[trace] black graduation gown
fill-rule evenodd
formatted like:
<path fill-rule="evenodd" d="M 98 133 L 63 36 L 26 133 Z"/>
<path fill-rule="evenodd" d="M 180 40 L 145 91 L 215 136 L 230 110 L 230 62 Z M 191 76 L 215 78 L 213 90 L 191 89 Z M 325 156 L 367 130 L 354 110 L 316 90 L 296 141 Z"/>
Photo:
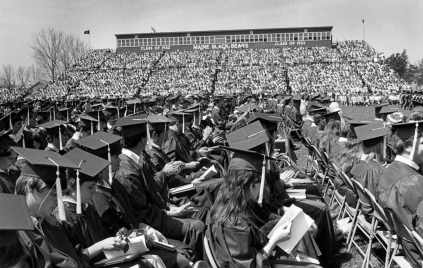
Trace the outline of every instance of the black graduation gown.
<path fill-rule="evenodd" d="M 410 230 L 414 229 L 413 221 L 419 204 L 423 201 L 423 177 L 417 170 L 406 164 L 395 160 L 385 171 L 380 179 L 378 191 L 381 205 L 392 210 L 395 214 Z M 420 267 L 423 260 L 423 258 L 413 244 L 405 240 L 402 240 L 402 244 L 405 254 L 407 260 L 411 263 L 413 267 Z"/>
<path fill-rule="evenodd" d="M 107 237 L 115 236 L 118 232 L 120 228 L 124 227 L 129 230 L 138 228 L 141 223 L 136 221 L 127 193 L 123 186 L 117 180 L 113 180 L 111 187 L 106 181 L 103 181 L 97 185 L 97 190 L 92 199 L 94 207 L 101 217 L 101 221 L 104 228 L 108 233 Z M 171 252 L 155 249 L 151 249 L 149 253 L 159 256 L 163 261 L 167 267 L 175 267 L 173 268 L 182 267 L 189 267 L 190 260 L 180 253 L 181 250 L 188 250 L 187 246 L 178 241 L 168 239 L 168 242 L 178 248 L 179 252 Z"/>
<path fill-rule="evenodd" d="M 166 212 L 167 206 L 157 190 L 156 184 L 150 170 L 146 164 L 141 161 L 141 166 L 136 163 L 126 155 L 122 154 L 120 156 L 121 161 L 119 170 L 116 173 L 116 178 L 124 187 L 129 195 L 131 202 L 131 206 L 137 219 L 141 219 L 145 223 L 161 232 L 164 236 L 179 240 L 197 250 L 198 255 L 200 253 L 199 249 L 203 247 L 201 239 L 204 229 L 204 225 L 200 220 L 190 219 L 179 219 L 168 216 Z"/>
<path fill-rule="evenodd" d="M 192 150 L 190 145 L 187 139 L 183 137 L 183 134 L 179 134 L 172 130 L 169 130 L 168 134 L 168 138 L 162 146 L 163 151 L 164 151 L 171 161 L 181 161 L 186 163 L 193 162 L 196 157 L 196 152 Z"/>
<path fill-rule="evenodd" d="M 240 214 L 231 225 L 220 225 L 212 223 L 212 222 L 208 224 L 208 228 L 206 234 L 214 257 L 217 263 L 218 267 L 234 267 L 259 268 L 270 267 L 270 262 L 260 251 L 268 241 L 267 236 L 269 228 L 271 230 L 278 220 L 274 220 L 270 222 L 262 228 L 258 228 L 245 214 Z"/>
<path fill-rule="evenodd" d="M 350 172 L 353 178 L 362 184 L 363 188 L 368 189 L 375 197 L 377 193 L 376 189 L 378 184 L 379 184 L 379 180 L 386 168 L 378 163 L 372 160 L 367 162 L 362 160 L 353 166 Z M 366 197 L 359 194 L 359 197 L 363 204 L 362 209 L 363 214 L 369 214 L 373 211 L 371 207 L 371 202 Z M 351 195 L 352 193 L 351 191 L 347 191 L 347 195 Z"/>
<path fill-rule="evenodd" d="M 14 194 L 15 188 L 15 184 L 12 179 L 10 175 L 7 172 L 0 170 L 0 193 Z"/>
<path fill-rule="evenodd" d="M 296 206 L 301 208 L 304 212 L 314 220 L 318 228 L 318 231 L 315 240 L 322 254 L 320 260 L 324 263 L 330 260 L 334 252 L 335 242 L 335 236 L 333 224 L 328 206 L 323 202 L 311 200 L 292 200 L 288 203 L 284 203 L 290 200 L 289 196 L 286 192 L 284 183 L 279 179 L 279 168 L 275 162 L 276 161 L 270 161 L 270 170 L 266 174 L 266 183 L 269 187 L 270 191 L 268 202 L 265 197 L 265 201 L 271 206 L 271 212 L 281 214 L 280 209 L 284 206 L 290 206 L 290 204 L 294 204 Z"/>
<path fill-rule="evenodd" d="M 61 228 L 57 225 L 53 225 L 44 220 L 41 222 L 34 223 L 34 231 L 19 231 L 20 238 L 29 253 L 25 261 L 28 263 L 31 268 L 52 268 L 56 267 L 65 268 L 78 268 L 89 267 L 85 260 L 81 258 L 82 249 L 76 252 L 72 245 Z M 53 217 L 51 220 L 54 221 Z"/>
<path fill-rule="evenodd" d="M 115 236 L 121 228 L 132 229 L 137 227 L 141 221 L 141 219 L 136 220 L 131 206 L 131 202 L 126 190 L 118 180 L 114 179 L 111 186 L 104 180 L 97 184 L 97 189 L 92 199 L 93 204 L 101 219 L 104 228 L 108 234 L 108 236 Z"/>

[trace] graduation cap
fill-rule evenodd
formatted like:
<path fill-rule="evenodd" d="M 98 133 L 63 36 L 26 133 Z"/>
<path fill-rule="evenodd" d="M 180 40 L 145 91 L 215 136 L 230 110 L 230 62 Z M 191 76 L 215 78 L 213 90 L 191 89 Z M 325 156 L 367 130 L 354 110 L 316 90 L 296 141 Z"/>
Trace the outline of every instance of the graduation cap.
<path fill-rule="evenodd" d="M 64 126 L 62 126 L 68 123 L 65 121 L 58 120 L 54 120 L 40 125 L 38 126 L 46 129 L 47 136 L 48 135 L 58 135 L 59 139 L 59 142 L 60 150 L 63 150 L 62 139 L 62 127 L 63 129 L 63 130 L 67 131 L 67 128 Z"/>
<path fill-rule="evenodd" d="M 94 132 L 94 123 L 97 123 L 98 126 L 99 122 L 97 119 L 96 119 L 90 116 L 84 115 L 80 115 L 79 118 L 78 126 L 83 127 L 90 128 L 92 135 Z"/>
<path fill-rule="evenodd" d="M 51 112 L 50 110 L 48 111 L 41 111 L 37 112 L 36 122 L 37 120 L 37 122 L 42 121 L 43 121 L 47 122 L 52 120 Z"/>
<path fill-rule="evenodd" d="M 12 112 L 7 115 L 1 118 L 0 121 L 4 128 L 8 130 L 13 129 L 13 127 L 17 122 L 22 121 L 21 117 L 17 114 L 14 112 Z"/>
<path fill-rule="evenodd" d="M 29 211 L 26 201 L 24 196 L 20 195 L 8 194 L 0 193 L 0 215 L 2 215 L 0 218 L 0 251 L 2 251 L 2 248 L 17 243 L 19 240 L 16 231 L 21 230 L 33 230 L 34 228 Z"/>
<path fill-rule="evenodd" d="M 363 126 L 369 124 L 373 122 L 371 121 L 362 121 L 352 120 L 348 122 L 350 125 L 350 129 L 356 136 L 356 133 L 354 129 L 357 127 Z"/>
<path fill-rule="evenodd" d="M 66 120 L 68 123 L 69 121 L 69 109 L 71 108 L 64 108 L 62 109 L 58 109 L 58 113 L 63 116 Z"/>
<path fill-rule="evenodd" d="M 101 172 L 112 163 L 99 157 L 84 151 L 78 148 L 75 148 L 63 156 L 67 159 L 80 167 L 80 169 L 76 171 L 76 197 L 77 205 L 76 210 L 77 214 L 82 214 L 81 205 L 81 197 L 80 188 L 81 182 L 96 181 L 100 172 Z"/>
<path fill-rule="evenodd" d="M 93 118 L 95 118 L 97 119 L 98 129 L 99 131 L 101 128 L 101 122 L 107 123 L 107 120 L 105 115 L 102 110 L 101 112 L 99 109 L 99 111 L 89 112 L 88 115 Z"/>
<path fill-rule="evenodd" d="M 119 107 L 115 106 L 106 106 L 103 111 L 104 114 L 107 115 L 114 115 L 118 113 L 119 109 Z"/>
<path fill-rule="evenodd" d="M 377 117 L 379 117 L 380 116 L 380 112 L 382 108 L 382 107 L 387 106 L 390 104 L 388 103 L 380 103 L 382 104 L 378 104 L 374 105 L 375 111 L 376 118 Z"/>
<path fill-rule="evenodd" d="M 269 133 L 258 120 L 226 135 L 226 138 L 230 146 L 230 147 L 240 149 L 249 150 L 256 147 L 264 144 L 271 141 L 271 138 Z"/>
<path fill-rule="evenodd" d="M 167 125 L 172 122 L 172 120 L 164 116 L 158 115 L 149 115 L 147 118 L 147 119 L 149 123 L 149 129 L 151 130 L 162 131 L 166 130 L 166 125 Z"/>
<path fill-rule="evenodd" d="M 27 106 L 27 107 L 22 108 L 17 114 L 22 118 L 29 118 L 30 116 L 31 111 L 30 107 Z"/>
<path fill-rule="evenodd" d="M 384 114 L 386 115 L 394 113 L 399 111 L 400 107 L 396 106 L 386 106 L 382 107 L 379 113 L 380 114 Z"/>
<path fill-rule="evenodd" d="M 119 118 L 116 122 L 114 126 L 115 127 L 121 127 L 122 129 L 121 133 L 124 138 L 129 137 L 131 137 L 144 132 L 146 131 L 147 115 L 143 114 L 139 114 L 141 115 L 136 115 L 127 117 Z"/>
<path fill-rule="evenodd" d="M 126 102 L 127 106 L 134 106 L 133 111 L 133 113 L 135 113 L 137 108 L 137 106 L 141 107 L 142 102 L 141 100 L 137 98 L 138 99 L 128 100 Z"/>
<path fill-rule="evenodd" d="M 329 103 L 331 99 L 331 98 L 327 96 L 327 97 L 322 98 L 321 101 L 323 103 Z"/>
<path fill-rule="evenodd" d="M 263 196 L 265 179 L 266 167 L 267 160 L 272 159 L 269 156 L 252 151 L 234 148 L 232 147 L 219 146 L 221 148 L 234 153 L 229 163 L 228 170 L 237 170 L 261 172 L 261 177 L 259 198 L 258 202 L 262 204 Z"/>
<path fill-rule="evenodd" d="M 249 124 L 258 120 L 259 121 L 263 124 L 268 131 L 271 131 L 276 130 L 278 123 L 283 121 L 283 118 L 274 114 L 270 114 L 264 113 L 255 112 L 251 114 L 249 119 L 248 122 Z"/>
<path fill-rule="evenodd" d="M 176 111 L 169 113 L 169 119 L 173 121 L 176 121 L 183 124 L 182 129 L 182 133 L 184 133 L 185 127 L 185 122 L 186 120 L 190 120 L 193 116 L 192 114 L 181 111 Z"/>
<path fill-rule="evenodd" d="M 388 130 L 389 129 L 384 127 L 383 123 L 380 121 L 374 121 L 372 123 L 357 127 L 354 128 L 358 140 L 362 141 L 363 146 L 368 147 L 372 147 L 376 145 L 385 141 L 384 137 L 387 135 Z"/>
<path fill-rule="evenodd" d="M 415 122 L 410 122 L 404 123 L 392 124 L 393 127 L 396 127 L 396 135 L 404 142 L 416 134 L 416 130 L 417 130 L 417 134 L 422 133 L 423 133 L 423 121 L 417 121 Z"/>
<path fill-rule="evenodd" d="M 310 109 L 309 112 L 310 115 L 321 114 L 322 114 L 322 115 L 327 113 L 327 109 L 325 108 L 319 107 L 321 108 Z"/>
<path fill-rule="evenodd" d="M 184 109 L 184 112 L 192 114 L 194 119 L 193 118 L 194 124 L 199 125 L 201 124 L 202 117 L 203 115 L 201 111 L 201 107 L 199 103 L 196 104 L 191 106 L 186 109 Z"/>
<path fill-rule="evenodd" d="M 327 122 L 329 122 L 333 120 L 337 120 L 341 121 L 341 117 L 338 111 L 334 111 L 336 112 L 328 113 L 324 115 Z"/>
<path fill-rule="evenodd" d="M 5 132 L 1 134 L 0 135 L 0 155 L 8 152 L 11 146 L 15 146 L 16 144 L 14 140 L 10 137 L 10 135 L 12 132 L 12 130 Z"/>
<path fill-rule="evenodd" d="M 38 177 L 45 182 L 48 187 L 51 188 L 56 184 L 59 216 L 60 220 L 64 221 L 66 220 L 65 215 L 62 196 L 62 180 L 66 188 L 66 168 L 77 169 L 79 167 L 64 157 L 54 152 L 48 151 L 16 147 L 11 147 L 16 153 L 27 160 L 26 164 L 22 168 L 21 175 L 26 175 L 20 178 L 34 177 Z"/>
<path fill-rule="evenodd" d="M 105 132 L 98 132 L 94 134 L 86 137 L 73 142 L 79 145 L 84 147 L 90 153 L 100 157 L 104 157 L 104 155 L 107 155 L 107 159 L 111 162 L 111 147 L 118 143 L 123 137 Z M 112 170 L 110 165 L 109 170 L 109 182 L 111 185 L 113 176 L 112 175 Z"/>
<path fill-rule="evenodd" d="M 238 110 L 238 111 L 243 113 L 248 111 L 251 110 L 249 111 L 253 111 L 257 108 L 259 107 L 255 104 L 246 104 L 238 108 L 235 109 Z"/>

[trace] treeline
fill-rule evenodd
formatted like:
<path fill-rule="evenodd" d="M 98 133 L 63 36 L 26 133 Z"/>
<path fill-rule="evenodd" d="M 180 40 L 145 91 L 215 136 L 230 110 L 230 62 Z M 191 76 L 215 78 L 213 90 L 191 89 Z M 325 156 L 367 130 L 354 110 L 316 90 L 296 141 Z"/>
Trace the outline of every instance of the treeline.
<path fill-rule="evenodd" d="M 404 49 L 402 53 L 397 53 L 392 55 L 386 59 L 386 63 L 394 70 L 397 72 L 400 77 L 411 84 L 415 84 L 419 86 L 423 86 L 423 59 L 419 61 L 419 62 L 415 64 L 410 64 L 406 49 Z"/>

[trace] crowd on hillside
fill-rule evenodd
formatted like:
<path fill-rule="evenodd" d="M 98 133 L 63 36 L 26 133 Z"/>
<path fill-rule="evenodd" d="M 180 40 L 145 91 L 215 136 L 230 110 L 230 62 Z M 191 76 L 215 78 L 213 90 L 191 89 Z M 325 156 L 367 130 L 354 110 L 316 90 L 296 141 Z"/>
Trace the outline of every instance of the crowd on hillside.
<path fill-rule="evenodd" d="M 138 93 L 143 96 L 160 95 L 166 96 L 177 92 L 182 94 L 195 93 L 199 94 L 214 92 L 218 94 L 235 93 L 264 93 L 264 92 L 293 94 L 298 93 L 317 93 L 343 95 L 352 98 L 354 94 L 390 94 L 399 95 L 402 91 L 410 89 L 409 85 L 384 63 L 384 55 L 376 51 L 364 41 L 345 41 L 337 43 L 337 47 L 309 47 L 270 49 L 216 50 L 205 50 L 118 54 L 115 50 L 109 49 L 92 50 L 81 58 L 65 76 L 34 93 L 32 97 L 37 99 L 67 97 L 116 95 L 133 96 Z M 25 95 L 19 88 L 12 91 L 1 89 L 0 102 L 6 102 Z"/>

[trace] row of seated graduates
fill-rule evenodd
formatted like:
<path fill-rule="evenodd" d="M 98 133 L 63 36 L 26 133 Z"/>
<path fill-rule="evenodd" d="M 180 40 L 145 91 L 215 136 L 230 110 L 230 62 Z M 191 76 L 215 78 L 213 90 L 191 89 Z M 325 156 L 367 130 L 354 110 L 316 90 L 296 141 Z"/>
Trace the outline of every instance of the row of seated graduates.
<path fill-rule="evenodd" d="M 54 120 L 39 127 L 45 129 L 48 142 L 52 146 L 46 146 L 47 150 L 34 152 L 30 149 L 17 149 L 21 147 L 15 147 L 11 152 L 9 148 L 12 145 L 17 145 L 14 139 L 10 139 L 7 131 L 2 137 L 2 149 L 4 146 L 6 158 L 10 159 L 14 154 L 18 154 L 21 162 L 18 166 L 21 167 L 21 173 L 17 181 L 13 181 L 13 178 L 5 178 L 13 186 L 9 188 L 9 194 L 15 192 L 12 188 L 19 188 L 18 194 L 29 196 L 28 187 L 28 183 L 32 183 L 35 177 L 40 185 L 44 184 L 47 189 L 53 189 L 53 185 L 58 181 L 56 177 L 57 170 L 57 166 L 50 163 L 50 168 L 45 162 L 45 158 L 58 159 L 60 154 L 68 155 L 68 158 L 72 158 L 72 152 L 75 158 L 85 154 L 74 150 L 79 150 L 78 146 L 88 151 L 90 146 L 77 145 L 78 143 L 88 139 L 88 144 L 94 144 L 94 142 L 89 140 L 90 138 L 97 142 L 101 140 L 101 146 L 97 145 L 99 148 L 92 148 L 89 155 L 84 156 L 87 159 L 82 159 L 84 165 L 79 166 L 86 166 L 87 170 L 81 168 L 80 174 L 85 174 L 86 182 L 92 182 L 98 187 L 93 195 L 98 195 L 101 186 L 105 186 L 104 189 L 110 188 L 109 190 L 113 193 L 115 197 L 120 196 L 121 202 L 114 198 L 104 198 L 110 202 L 115 202 L 121 205 L 128 204 L 126 211 L 122 206 L 110 205 L 111 209 L 106 209 L 107 213 L 102 212 L 100 217 L 103 228 L 81 228 L 87 230 L 96 231 L 105 229 L 109 231 L 108 235 L 115 235 L 116 228 L 116 224 L 120 227 L 125 226 L 129 228 L 136 226 L 142 228 L 142 223 L 146 224 L 150 223 L 150 226 L 145 227 L 146 231 L 163 238 L 162 232 L 166 236 L 178 238 L 190 246 L 177 244 L 179 242 L 174 242 L 180 249 L 181 254 L 187 258 L 194 256 L 194 250 L 198 251 L 196 255 L 201 257 L 201 251 L 198 246 L 202 243 L 199 238 L 204 231 L 204 227 L 198 219 L 192 219 L 176 220 L 172 222 L 172 219 L 179 219 L 170 217 L 167 213 L 162 212 L 167 209 L 160 206 L 167 206 L 166 202 L 167 196 L 158 196 L 163 193 L 158 187 L 162 186 L 162 189 L 167 187 L 160 185 L 160 176 L 156 175 L 160 172 L 155 172 L 153 168 L 158 161 L 148 161 L 148 154 L 143 154 L 144 150 L 136 155 L 141 155 L 144 160 L 141 164 L 131 158 L 131 156 L 137 159 L 134 155 L 128 152 L 124 154 L 124 150 L 128 150 L 136 148 L 138 150 L 145 148 L 146 142 L 146 138 L 144 135 L 147 130 L 147 124 L 151 129 L 150 131 L 151 139 L 160 144 L 160 138 L 167 138 L 162 147 L 158 150 L 162 157 L 168 156 L 171 161 L 181 161 L 184 156 L 193 159 L 200 153 L 199 150 L 189 150 L 191 143 L 182 143 L 176 142 L 176 147 L 169 146 L 171 139 L 181 138 L 183 133 L 179 133 L 185 126 L 189 129 L 189 118 L 194 116 L 184 111 L 172 113 L 170 117 L 172 122 L 162 124 L 170 130 L 167 137 L 165 131 L 158 135 L 159 131 L 154 130 L 153 122 L 160 123 L 166 119 L 164 118 L 146 120 L 146 116 L 142 115 L 136 115 L 120 118 L 115 123 L 115 128 L 123 137 L 123 148 L 119 145 L 121 138 L 114 142 L 115 136 L 107 136 L 95 137 L 95 135 L 114 135 L 103 131 L 96 131 L 98 120 L 87 115 L 81 117 L 75 132 L 69 140 L 66 140 L 66 133 L 69 131 L 68 122 L 64 121 Z M 50 219 L 51 211 L 48 210 L 52 208 L 50 201 L 50 207 L 45 208 L 39 203 L 36 211 L 32 216 L 40 219 L 46 217 L 46 220 L 36 222 L 35 230 L 40 232 L 36 234 L 37 238 L 44 242 L 40 244 L 36 243 L 31 244 L 30 248 L 33 254 L 30 254 L 31 259 L 34 255 L 36 260 L 30 260 L 34 263 L 41 262 L 43 258 L 40 254 L 36 254 L 35 251 L 40 251 L 44 253 L 48 252 L 55 256 L 53 261 L 61 262 L 64 260 L 60 258 L 60 252 L 67 252 L 66 263 L 71 265 L 76 264 L 82 267 L 86 263 L 90 262 L 86 260 L 87 254 L 86 250 L 76 251 L 73 255 L 60 231 L 67 228 L 63 227 Z M 103 174 L 103 179 L 99 181 L 98 176 L 100 173 L 106 173 L 104 165 L 91 170 L 95 166 L 94 163 L 101 163 L 100 159 L 93 157 L 97 155 L 109 159 L 111 163 L 104 164 L 111 164 L 113 171 L 116 171 L 112 177 L 112 182 L 117 188 L 103 185 L 109 176 Z M 62 170 L 60 169 L 60 178 L 63 182 L 60 184 L 64 187 L 69 184 L 71 189 L 69 199 L 64 199 L 66 204 L 67 212 L 72 211 L 72 201 L 76 187 L 75 180 L 70 178 L 73 175 L 68 175 L 68 178 L 63 178 Z M 194 208 L 190 207 L 184 207 L 178 210 L 176 206 L 171 209 L 167 208 L 170 213 L 180 217 L 182 214 L 191 216 L 205 213 L 197 213 L 201 210 L 197 208 L 202 206 L 197 203 Z M 71 245 L 75 247 L 85 243 L 85 246 L 93 246 L 92 243 L 97 242 L 93 245 L 106 240 L 98 241 L 94 239 L 95 235 L 91 236 L 86 233 L 77 234 L 77 245 Z M 203 161 L 201 158 L 200 161 L 185 162 L 185 167 L 194 171 L 200 168 Z M 130 167 L 135 161 L 136 167 L 140 167 L 138 177 L 142 177 L 143 185 L 139 179 L 130 179 L 133 171 Z M 332 228 L 326 228 L 330 226 L 317 221 L 319 229 L 319 233 L 328 233 L 333 232 Z M 72 226 L 81 219 L 82 224 L 88 224 L 76 212 L 73 220 L 64 220 Z M 332 237 L 321 234 L 320 238 L 321 242 L 319 243 L 319 237 L 316 238 L 320 246 L 328 246 L 327 237 Z M 187 261 L 176 261 L 184 258 L 180 256 L 173 260 L 173 265 L 178 265 L 182 266 L 187 264 Z M 61 160 L 65 162 L 62 167 L 75 168 L 75 160 L 66 162 L 64 159 Z M 319 212 L 315 212 L 316 216 L 313 218 L 325 218 L 324 213 L 325 209 L 320 209 Z M 170 225 L 174 228 L 180 227 L 181 228 L 174 232 L 168 231 Z M 110 149 L 110 156 L 105 156 L 104 152 L 108 146 Z M 40 189 L 34 188 L 37 192 L 39 191 L 48 196 L 50 191 L 47 192 Z M 89 213 L 94 210 L 89 211 L 90 206 L 86 204 L 87 215 L 96 215 Z M 326 257 L 332 250 L 322 250 Z M 86 258 L 75 257 L 75 253 L 82 254 Z M 171 171 L 163 171 L 162 175 L 170 175 Z M 32 212 L 34 208 L 34 203 L 28 204 Z M 95 241 L 81 241 L 89 237 Z M 274 211 L 283 214 L 279 204 L 279 209 Z M 118 217 L 120 220 L 110 220 L 113 216 Z M 41 230 L 51 230 L 51 233 L 42 232 Z M 32 236 L 29 237 L 28 243 L 34 240 Z M 138 136 L 140 141 L 136 143 L 137 139 L 130 139 Z M 273 175 L 273 179 L 278 181 L 278 176 Z M 29 117 L 32 117 L 32 112 L 29 110 Z M 305 207 L 313 205 L 305 203 Z M 183 148 L 183 145 L 190 145 L 186 148 Z M 121 194 L 125 191 L 131 194 Z M 209 195 L 214 196 L 212 192 L 205 195 Z M 94 197 L 87 199 L 94 201 Z M 195 198 L 191 198 L 191 202 L 196 200 Z M 102 209 L 97 209 L 98 214 Z M 199 217 L 204 221 L 204 216 Z M 158 159 L 153 155 L 152 159 Z M 6 171 L 10 166 L 12 163 L 7 166 Z M 120 181 L 122 187 L 118 187 Z M 44 214 L 40 212 L 42 207 Z M 40 249 L 44 246 L 48 247 L 44 249 Z M 170 259 L 163 256 L 162 259 Z M 95 153 L 97 150 L 104 151 Z M 107 196 L 106 191 L 102 194 Z M 116 223 L 122 221 L 121 225 Z M 69 229 L 75 231 L 74 227 Z M 85 135 L 80 133 L 85 131 Z M 175 132 L 172 137 L 171 132 Z M 79 136 L 74 134 L 79 132 Z M 171 232 L 172 234 L 168 234 L 165 232 Z M 125 203 L 125 197 L 128 197 Z M 56 222 L 62 222 L 62 219 Z M 80 130 L 85 127 L 84 131 Z M 269 186 L 272 185 L 270 180 Z M 90 133 L 92 129 L 94 133 Z M 116 194 L 121 190 L 120 194 Z M 42 201 L 46 201 L 46 197 Z M 88 253 L 88 256 L 93 256 Z M 170 223 L 166 222 L 168 219 Z M 71 256 L 74 258 L 67 258 Z M 61 239 L 57 239 L 59 236 Z M 71 240 L 71 237 L 67 237 Z M 69 133 L 67 136 L 70 137 Z"/>
<path fill-rule="evenodd" d="M 412 267 L 421 267 L 422 254 L 407 233 L 401 226 L 405 225 L 409 230 L 416 231 L 421 237 L 422 233 L 423 201 L 421 197 L 421 176 L 420 136 L 423 129 L 420 121 L 415 121 L 416 113 L 422 113 L 417 109 L 413 110 L 409 121 L 407 122 L 397 106 L 391 106 L 387 103 L 375 105 L 375 117 L 374 121 L 354 120 L 349 120 L 347 125 L 341 127 L 341 120 L 335 120 L 331 126 L 337 131 L 323 133 L 319 138 L 324 140 L 324 135 L 328 136 L 326 140 L 328 146 L 322 146 L 322 156 L 327 161 L 332 161 L 348 176 L 356 180 L 375 197 L 377 201 L 385 211 L 387 215 L 394 215 L 394 226 L 399 227 L 395 231 L 402 237 L 406 237 L 410 239 L 402 239 L 401 244 L 404 250 L 406 259 Z M 369 199 L 350 189 L 346 183 L 338 177 L 334 177 L 336 172 L 329 171 L 327 175 L 332 179 L 337 192 L 346 198 L 347 205 L 356 209 L 359 199 L 361 203 L 361 210 L 366 220 L 370 221 L 373 210 Z M 394 118 L 399 120 L 396 122 L 392 122 Z"/>

